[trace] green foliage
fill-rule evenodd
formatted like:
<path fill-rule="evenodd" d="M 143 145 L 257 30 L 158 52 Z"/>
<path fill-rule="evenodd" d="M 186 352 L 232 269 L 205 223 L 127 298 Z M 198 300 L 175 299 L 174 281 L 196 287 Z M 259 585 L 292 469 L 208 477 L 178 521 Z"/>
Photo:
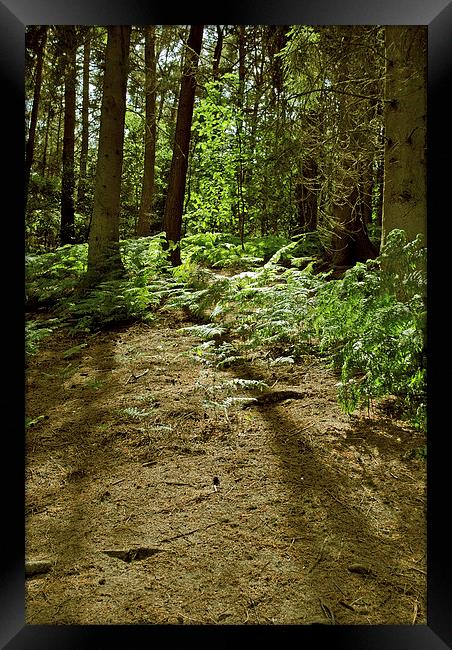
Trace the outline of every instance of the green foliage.
<path fill-rule="evenodd" d="M 49 336 L 53 331 L 54 327 L 48 327 L 48 322 L 43 325 L 42 322 L 34 320 L 28 320 L 25 325 L 25 350 L 26 356 L 33 356 L 38 350 L 42 340 Z M 55 323 L 57 319 L 54 319 L 50 322 Z"/>
<path fill-rule="evenodd" d="M 267 351 L 271 359 L 302 355 L 310 341 L 311 333 L 306 326 L 309 312 L 316 291 L 323 281 L 322 276 L 314 276 L 310 267 L 302 271 L 295 269 L 286 270 L 273 264 L 267 265 L 253 274 L 240 274 L 233 279 L 235 286 L 231 294 L 236 311 L 234 318 L 236 331 L 245 340 L 247 349 L 262 349 Z"/>
<path fill-rule="evenodd" d="M 198 324 L 184 329 L 201 339 L 195 348 L 196 358 L 205 363 L 225 367 L 244 363 L 251 355 L 266 359 L 269 366 L 295 363 L 303 355 L 319 351 L 340 373 L 338 396 L 341 404 L 348 412 L 388 395 L 394 396 L 418 428 L 426 428 L 425 296 L 426 292 L 425 250 L 420 239 L 407 242 L 403 231 L 390 232 L 379 258 L 350 268 L 340 280 L 328 280 L 328 274 L 314 273 L 315 257 L 309 255 L 317 245 L 315 238 L 304 235 L 293 240 L 277 237 L 247 239 L 243 248 L 235 236 L 213 233 L 201 233 L 185 238 L 182 245 L 184 263 L 175 269 L 169 266 L 163 246 L 164 235 L 120 242 L 126 273 L 124 277 L 106 280 L 82 294 L 74 291 L 86 268 L 86 245 L 66 246 L 48 254 L 27 256 L 28 294 L 39 305 L 49 299 L 58 304 L 55 312 L 62 324 L 69 325 L 74 332 L 84 332 L 105 327 L 114 323 L 139 319 L 152 320 L 162 305 L 167 309 L 183 309 L 198 318 Z M 35 353 L 41 340 L 53 332 L 51 327 L 30 320 L 27 324 L 27 353 Z M 212 268 L 237 266 L 246 270 L 225 275 Z M 72 357 L 82 349 L 83 343 L 66 351 L 65 356 Z M 200 266 L 201 261 L 211 269 Z"/>
<path fill-rule="evenodd" d="M 38 423 L 43 421 L 44 420 L 48 419 L 48 416 L 44 415 L 40 415 L 35 418 L 33 418 L 26 416 L 25 420 L 25 424 L 26 428 L 30 428 L 37 425 Z"/>
<path fill-rule="evenodd" d="M 131 418 L 132 419 L 137 420 L 148 417 L 154 413 L 154 411 L 149 411 L 144 409 L 140 409 L 136 407 L 128 407 L 123 409 L 122 409 L 121 413 Z"/>
<path fill-rule="evenodd" d="M 86 332 L 104 328 L 116 323 L 145 317 L 147 312 L 158 306 L 162 296 L 157 294 L 148 286 L 135 286 L 133 278 L 107 280 L 100 283 L 88 291 L 81 297 L 76 297 L 66 300 L 59 306 L 58 311 L 62 320 L 73 323 L 72 332 Z M 147 315 L 152 318 L 152 313 Z"/>
<path fill-rule="evenodd" d="M 246 237 L 242 245 L 240 238 L 231 234 L 215 232 L 205 232 L 183 237 L 181 249 L 184 261 L 188 261 L 216 268 L 230 268 L 251 269 L 268 261 L 273 257 L 273 262 L 296 263 L 302 257 L 311 256 L 320 252 L 317 235 L 309 233 L 297 237 L 293 241 L 282 235 L 270 235 L 263 237 Z"/>
<path fill-rule="evenodd" d="M 27 288 L 27 302 L 38 305 L 42 303 L 55 302 L 72 292 L 86 270 L 87 258 L 87 244 L 79 244 L 77 245 L 65 245 L 50 253 L 27 255 L 25 261 L 25 269 Z"/>
<path fill-rule="evenodd" d="M 222 90 L 222 86 L 212 80 L 204 85 L 205 94 L 194 110 L 192 129 L 195 144 L 192 163 L 196 171 L 190 187 L 190 201 L 186 216 L 188 229 L 192 232 L 215 229 L 232 229 L 236 224 L 234 213 L 234 204 L 236 200 L 236 186 L 235 175 L 239 153 L 237 148 L 236 129 L 237 109 Z M 222 80 L 222 84 L 234 84 L 235 79 L 234 75 L 225 75 Z"/>
<path fill-rule="evenodd" d="M 388 395 L 396 396 L 404 411 L 418 428 L 426 428 L 425 299 L 426 285 L 425 252 L 420 239 L 408 243 L 403 232 L 395 231 L 389 234 L 380 257 L 365 264 L 358 264 L 347 272 L 341 280 L 327 281 L 327 274 L 314 274 L 312 262 L 302 270 L 294 268 L 286 269 L 279 264 L 285 255 L 294 253 L 296 242 L 287 244 L 273 254 L 268 262 L 257 269 L 226 277 L 198 273 L 197 289 L 184 304 L 209 317 L 212 322 L 189 329 L 207 342 L 196 347 L 196 355 L 201 360 L 222 367 L 242 362 L 246 354 L 259 351 L 259 357 L 266 356 L 270 364 L 290 364 L 302 355 L 317 348 L 341 373 L 338 395 L 342 407 L 348 412 Z"/>
<path fill-rule="evenodd" d="M 87 343 L 81 343 L 68 349 L 64 351 L 63 356 L 64 359 L 74 356 L 78 355 L 83 349 L 87 347 Z"/>
<path fill-rule="evenodd" d="M 101 328 L 119 322 L 134 319 L 152 319 L 152 313 L 170 293 L 172 285 L 175 281 L 169 272 L 165 255 L 162 246 L 164 236 L 160 234 L 153 237 L 125 241 L 121 242 L 121 252 L 126 274 L 123 278 L 106 280 L 80 295 L 76 290 L 86 270 L 87 258 L 87 245 L 68 245 L 60 248 L 53 252 L 39 255 L 28 255 L 26 259 L 27 301 L 33 305 L 54 304 L 60 320 L 70 325 L 73 332 L 84 332 Z"/>
<path fill-rule="evenodd" d="M 425 261 L 426 251 L 419 238 L 408 243 L 402 230 L 391 231 L 379 259 L 358 265 L 347 271 L 341 280 L 331 281 L 318 292 L 315 303 L 315 311 L 311 319 L 319 340 L 320 349 L 330 357 L 335 367 L 340 368 L 339 398 L 342 405 L 349 412 L 362 405 L 370 405 L 371 400 L 388 395 L 395 395 L 418 428 L 426 428 L 426 409 L 425 318 L 426 314 L 425 297 L 426 284 Z"/>
<path fill-rule="evenodd" d="M 181 331 L 187 331 L 201 338 L 206 340 L 215 339 L 222 336 L 226 332 L 226 328 L 208 323 L 205 324 L 187 327 L 181 329 Z"/>

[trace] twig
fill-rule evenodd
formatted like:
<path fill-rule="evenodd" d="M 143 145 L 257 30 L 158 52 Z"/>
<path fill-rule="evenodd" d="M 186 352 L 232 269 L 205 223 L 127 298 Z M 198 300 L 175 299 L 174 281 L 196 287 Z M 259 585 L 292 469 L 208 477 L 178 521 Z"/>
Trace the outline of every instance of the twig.
<path fill-rule="evenodd" d="M 343 506 L 346 507 L 348 506 L 340 500 L 332 493 L 327 489 L 325 491 L 335 500 Z"/>
<path fill-rule="evenodd" d="M 150 368 L 146 369 L 141 373 L 137 375 L 133 375 L 135 376 L 135 379 L 137 379 L 147 374 L 148 374 L 149 370 L 149 369 Z"/>
<path fill-rule="evenodd" d="M 326 537 L 323 542 L 319 553 L 315 561 L 307 573 L 311 573 L 314 568 L 319 564 L 322 558 L 323 551 L 327 540 L 328 540 L 328 537 Z"/>
<path fill-rule="evenodd" d="M 299 428 L 296 430 L 289 433 L 287 437 L 292 437 L 308 429 L 313 425 L 314 421 L 312 421 L 303 427 Z"/>
<path fill-rule="evenodd" d="M 418 604 L 416 600 L 414 603 L 414 612 L 413 616 L 412 625 L 414 625 L 417 617 L 418 611 Z"/>
<path fill-rule="evenodd" d="M 409 567 L 407 567 L 413 570 L 423 574 L 423 575 L 427 575 L 427 572 L 423 570 L 413 566 Z"/>
<path fill-rule="evenodd" d="M 141 377 L 145 375 L 149 372 L 149 369 L 146 369 L 145 371 L 141 373 L 136 375 L 133 372 L 130 376 L 125 383 L 127 385 L 132 379 L 135 381 Z"/>
<path fill-rule="evenodd" d="M 163 483 L 169 485 L 182 486 L 186 486 L 195 487 L 194 484 L 181 482 L 169 481 L 163 481 Z"/>
<path fill-rule="evenodd" d="M 205 530 L 220 523 L 221 522 L 214 522 L 204 527 L 200 527 L 192 530 L 169 538 L 165 538 L 161 540 L 160 540 L 159 544 L 169 542 L 179 538 L 188 536 L 193 534 L 201 530 Z"/>
<path fill-rule="evenodd" d="M 122 478 L 115 481 L 116 482 L 111 483 L 111 486 L 118 484 L 126 480 L 125 478 Z"/>
<path fill-rule="evenodd" d="M 322 610 L 326 617 L 330 619 L 333 625 L 335 624 L 335 618 L 333 613 L 331 609 L 319 598 L 320 603 Z"/>

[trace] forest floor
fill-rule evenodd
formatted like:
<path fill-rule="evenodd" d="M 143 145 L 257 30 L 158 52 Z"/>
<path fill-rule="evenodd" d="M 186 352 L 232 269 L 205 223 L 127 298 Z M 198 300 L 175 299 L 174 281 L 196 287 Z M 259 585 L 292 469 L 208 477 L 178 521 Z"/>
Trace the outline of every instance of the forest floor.
<path fill-rule="evenodd" d="M 162 314 L 154 325 L 139 323 L 87 336 L 78 352 L 68 353 L 75 341 L 62 331 L 55 332 L 27 364 L 27 416 L 33 423 L 27 430 L 26 481 L 26 560 L 49 562 L 48 571 L 26 577 L 26 624 L 426 624 L 426 463 L 409 453 L 426 441 L 392 412 L 390 399 L 366 411 L 345 415 L 336 401 L 336 375 L 313 355 L 294 365 L 273 367 L 257 357 L 244 366 L 220 370 L 197 361 L 191 350 L 197 339 L 179 329 L 190 324 L 182 314 Z M 206 405 L 206 399 L 220 401 L 231 394 L 231 378 L 259 379 L 272 388 L 254 403 L 236 402 L 225 410 Z M 233 396 L 250 394 L 237 390 Z"/>

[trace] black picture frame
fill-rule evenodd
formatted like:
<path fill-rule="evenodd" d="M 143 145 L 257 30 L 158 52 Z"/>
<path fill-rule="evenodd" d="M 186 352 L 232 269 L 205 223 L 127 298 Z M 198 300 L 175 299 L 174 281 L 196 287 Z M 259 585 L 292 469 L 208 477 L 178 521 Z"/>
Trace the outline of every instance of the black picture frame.
<path fill-rule="evenodd" d="M 227 642 L 236 638 L 246 643 L 259 642 L 261 633 L 269 643 L 285 641 L 285 633 L 292 635 L 287 641 L 311 648 L 313 644 L 347 650 L 441 650 L 452 647 L 452 581 L 451 560 L 452 538 L 448 524 L 450 459 L 446 452 L 449 432 L 444 406 L 448 404 L 447 379 L 435 367 L 437 358 L 445 362 L 443 343 L 447 347 L 447 310 L 441 317 L 434 314 L 438 288 L 444 276 L 439 262 L 447 256 L 446 224 L 450 217 L 450 163 L 442 159 L 442 152 L 447 153 L 452 111 L 445 94 L 452 78 L 452 4 L 444 0 L 341 0 L 267 0 L 257 3 L 231 3 L 209 9 L 189 2 L 181 9 L 171 9 L 143 0 L 93 0 L 77 3 L 58 0 L 1 0 L 0 5 L 0 65 L 3 93 L 2 108 L 6 110 L 3 126 L 7 143 L 3 150 L 3 198 L 10 203 L 3 224 L 7 232 L 4 253 L 10 256 L 3 275 L 4 376 L 7 380 L 1 393 L 3 421 L 3 524 L 0 578 L 0 646 L 11 650 L 30 649 L 98 648 L 113 642 L 126 649 L 143 647 L 152 642 L 190 641 Z M 198 22 L 209 24 L 417 24 L 428 26 L 428 168 L 429 308 L 428 331 L 429 368 L 428 392 L 429 427 L 428 448 L 428 624 L 411 626 L 202 626 L 49 626 L 25 625 L 24 620 L 24 401 L 23 267 L 24 253 L 23 207 L 24 79 L 24 26 L 34 24 L 189 24 Z"/>

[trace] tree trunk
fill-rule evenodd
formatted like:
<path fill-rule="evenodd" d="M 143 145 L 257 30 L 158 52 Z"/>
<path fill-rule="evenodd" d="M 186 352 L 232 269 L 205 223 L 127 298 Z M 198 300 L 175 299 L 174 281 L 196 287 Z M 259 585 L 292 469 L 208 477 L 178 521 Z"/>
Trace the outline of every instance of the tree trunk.
<path fill-rule="evenodd" d="M 239 87 L 237 99 L 237 107 L 238 111 L 237 122 L 237 135 L 239 155 L 237 173 L 236 171 L 237 181 L 237 189 L 238 197 L 237 201 L 239 221 L 239 234 L 243 250 L 244 248 L 244 240 L 246 209 L 244 195 L 244 188 L 245 172 L 243 158 L 243 119 L 240 113 L 244 109 L 245 97 L 245 78 L 246 74 L 245 61 L 245 26 L 241 25 L 238 29 L 239 78 Z"/>
<path fill-rule="evenodd" d="M 36 53 L 37 59 L 33 101 L 28 138 L 26 146 L 25 171 L 25 212 L 26 212 L 30 175 L 34 157 L 35 141 L 38 113 L 40 100 L 42 81 L 42 75 L 44 55 L 44 51 L 47 35 L 47 26 L 43 26 L 39 28 L 37 38 L 38 43 Z"/>
<path fill-rule="evenodd" d="M 75 128 L 76 94 L 76 31 L 74 26 L 64 26 L 63 33 L 65 54 L 64 91 L 64 122 L 63 145 L 63 161 L 61 199 L 61 218 L 60 239 L 61 245 L 73 243 L 74 239 L 74 185 L 75 181 L 74 170 Z"/>
<path fill-rule="evenodd" d="M 85 34 L 83 61 L 83 77 L 81 122 L 82 120 L 81 146 L 77 202 L 78 210 L 83 213 L 87 210 L 86 201 L 86 186 L 87 164 L 89 140 L 89 67 L 91 43 L 91 28 L 88 27 Z"/>
<path fill-rule="evenodd" d="M 361 161 L 359 167 L 350 155 L 344 155 L 342 163 L 342 167 L 339 180 L 342 187 L 340 194 L 335 199 L 333 205 L 333 222 L 334 228 L 332 240 L 333 260 L 333 266 L 351 266 L 358 262 L 364 262 L 377 256 L 377 250 L 369 238 L 365 221 L 362 217 L 361 208 L 360 190 L 365 176 L 362 172 L 366 165 Z M 338 140 L 336 144 L 339 155 L 342 146 L 347 142 L 346 153 L 355 151 L 360 152 L 364 145 L 361 135 L 353 121 L 353 107 L 352 98 L 346 94 L 339 93 L 336 101 L 339 115 L 338 126 Z M 340 68 L 337 78 L 337 84 L 340 89 L 347 83 L 348 65 L 344 65 Z M 344 44 L 344 51 L 350 59 L 356 54 L 349 40 L 349 48 Z M 359 27 L 354 29 L 359 32 Z"/>
<path fill-rule="evenodd" d="M 61 127 L 63 119 L 64 101 L 63 93 L 59 92 L 57 97 L 58 105 L 58 116 L 56 136 L 56 143 L 54 147 L 54 154 L 52 160 L 52 171 L 53 175 L 57 175 L 61 166 Z"/>
<path fill-rule="evenodd" d="M 53 110 L 52 106 L 51 101 L 48 101 L 47 107 L 46 124 L 44 136 L 44 142 L 43 147 L 42 158 L 40 164 L 41 174 L 43 178 L 46 176 L 47 168 L 47 157 L 49 138 L 49 134 L 51 121 L 53 114 Z"/>
<path fill-rule="evenodd" d="M 334 218 L 337 224 L 334 231 L 332 240 L 333 258 L 332 262 L 334 266 L 351 266 L 358 262 L 364 262 L 377 256 L 377 250 L 370 240 L 368 235 L 366 226 L 361 217 L 359 206 L 359 191 L 357 186 L 352 191 L 347 201 L 343 204 L 334 206 Z"/>
<path fill-rule="evenodd" d="M 426 47 L 427 28 L 423 26 L 386 26 L 385 31 L 386 71 L 385 102 L 385 161 L 382 236 L 382 245 L 391 230 L 396 228 L 405 230 L 408 240 L 414 239 L 419 232 L 426 236 L 426 217 L 427 213 L 426 196 L 426 118 L 427 96 L 426 72 L 427 68 Z"/>
<path fill-rule="evenodd" d="M 317 191 L 313 186 L 316 182 L 318 170 L 317 169 L 317 164 L 314 159 L 307 159 L 301 164 L 300 176 L 296 183 L 294 191 L 298 210 L 298 227 L 303 232 L 312 232 L 316 230 L 317 224 Z"/>
<path fill-rule="evenodd" d="M 164 212 L 164 225 L 168 243 L 172 245 L 170 255 L 172 266 L 177 266 L 181 264 L 180 248 L 183 202 L 185 189 L 189 150 L 196 84 L 195 73 L 197 69 L 203 34 L 203 25 L 193 25 L 190 29 L 180 91 L 173 151 L 166 202 Z"/>
<path fill-rule="evenodd" d="M 119 220 L 121 183 L 128 67 L 131 26 L 108 26 L 108 32 L 101 112 L 101 119 L 93 212 L 89 238 L 87 275 L 84 281 L 84 285 L 92 285 L 112 273 L 124 271 L 119 248 Z"/>
<path fill-rule="evenodd" d="M 155 25 L 149 25 L 145 31 L 145 69 L 146 103 L 145 110 L 146 114 L 145 119 L 145 144 L 144 167 L 143 181 L 139 214 L 136 230 L 136 234 L 140 237 L 150 235 L 153 218 L 153 204 L 155 173 L 156 135 L 156 63 L 155 40 Z"/>
<path fill-rule="evenodd" d="M 224 34 L 223 27 L 219 25 L 216 26 L 217 32 L 217 40 L 214 52 L 213 61 L 212 71 L 214 80 L 219 80 L 219 68 L 224 38 Z"/>

